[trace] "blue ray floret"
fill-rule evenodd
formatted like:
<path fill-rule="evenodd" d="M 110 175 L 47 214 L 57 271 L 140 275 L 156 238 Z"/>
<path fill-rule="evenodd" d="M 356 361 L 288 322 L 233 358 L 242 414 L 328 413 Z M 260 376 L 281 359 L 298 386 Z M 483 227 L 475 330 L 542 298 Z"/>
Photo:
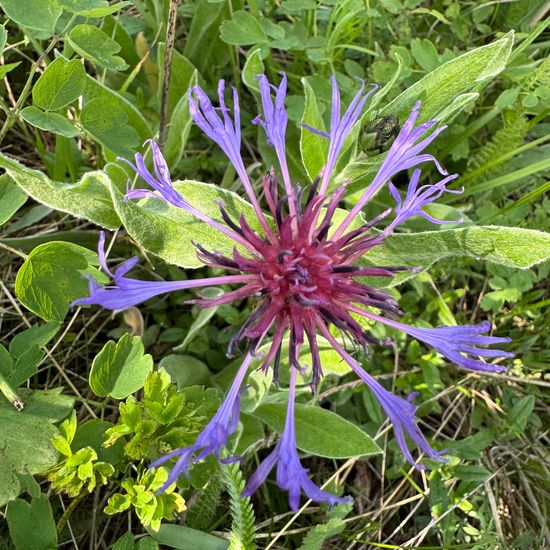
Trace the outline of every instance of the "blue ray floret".
<path fill-rule="evenodd" d="M 218 89 L 218 107 L 197 84 L 189 91 L 190 112 L 195 123 L 223 150 L 234 167 L 263 230 L 254 231 L 244 215 L 233 220 L 220 202 L 220 217 L 209 217 L 185 200 L 184 184 L 173 185 L 163 154 L 152 141 L 153 174 L 140 153 L 135 156 L 135 164 L 126 161 L 151 189 L 128 189 L 126 199 L 158 199 L 182 209 L 231 238 L 236 243 L 232 254 L 227 256 L 195 243 L 198 258 L 207 266 L 228 270 L 230 275 L 170 282 L 134 280 L 126 275 L 138 263 L 134 257 L 112 272 L 106 264 L 103 233 L 100 238 L 99 252 L 102 269 L 113 281 L 105 287 L 91 280 L 89 296 L 75 301 L 76 305 L 95 304 L 115 310 L 131 307 L 166 292 L 216 285 L 240 284 L 216 298 L 194 300 L 204 307 L 213 307 L 246 298 L 256 305 L 229 344 L 229 354 L 244 347 L 244 359 L 220 409 L 190 447 L 173 450 L 152 464 L 153 468 L 175 460 L 166 486 L 173 484 L 180 474 L 188 475 L 190 466 L 212 454 L 222 461 L 222 452 L 238 425 L 240 392 L 249 369 L 256 365 L 265 372 L 271 367 L 277 384 L 282 350 L 288 349 L 290 385 L 285 427 L 277 444 L 248 482 L 245 493 L 253 494 L 274 468 L 278 485 L 288 493 L 291 508 L 297 509 L 301 493 L 316 501 L 334 504 L 347 500 L 320 489 L 310 479 L 297 454 L 294 415 L 297 371 L 307 374 L 314 392 L 323 373 L 317 337 L 320 333 L 377 398 L 392 425 L 397 442 L 406 460 L 419 469 L 424 467 L 414 458 L 408 445 L 413 444 L 427 457 L 443 462 L 443 451 L 435 450 L 417 425 L 413 396 L 405 398 L 392 394 L 370 375 L 333 333 L 340 333 L 342 340 L 361 350 L 378 343 L 358 320 L 359 316 L 403 332 L 428 345 L 454 364 L 478 372 L 502 372 L 505 367 L 484 359 L 513 357 L 511 353 L 485 346 L 508 343 L 510 339 L 489 335 L 491 324 L 418 328 L 395 320 L 400 313 L 397 303 L 388 292 L 365 284 L 365 277 L 391 278 L 405 267 L 368 267 L 356 263 L 393 233 L 396 228 L 412 216 L 421 216 L 436 224 L 451 223 L 431 216 L 423 209 L 446 192 L 457 193 L 445 186 L 454 179 L 426 149 L 444 129 L 435 119 L 416 126 L 421 107 L 418 101 L 387 152 L 375 176 L 345 218 L 337 224 L 335 214 L 340 201 L 345 197 L 346 185 L 334 186 L 337 161 L 347 137 L 357 128 L 365 106 L 375 88 L 365 91 L 364 84 L 341 115 L 340 94 L 336 80 L 332 77 L 332 103 L 329 133 L 307 127 L 328 140 L 328 154 L 325 166 L 306 194 L 292 181 L 286 157 L 286 133 L 288 118 L 285 107 L 286 74 L 277 87 L 270 83 L 265 75 L 258 75 L 263 112 L 253 121 L 265 130 L 268 144 L 275 148 L 280 170 L 271 169 L 261 180 L 262 197 L 273 223 L 261 209 L 259 197 L 242 160 L 239 98 L 234 88 L 231 112 L 225 101 L 225 83 L 220 81 Z M 373 196 L 386 184 L 396 205 L 367 222 L 352 225 Z M 432 163 L 444 178 L 434 184 L 420 185 L 422 164 Z M 391 181 L 394 175 L 414 168 L 404 198 Z M 301 350 L 306 345 L 312 354 L 310 367 L 300 365 Z M 385 228 L 376 232 L 375 225 L 387 219 Z M 268 349 L 261 357 L 257 352 L 262 344 Z M 282 194 L 278 174 L 282 176 Z"/>

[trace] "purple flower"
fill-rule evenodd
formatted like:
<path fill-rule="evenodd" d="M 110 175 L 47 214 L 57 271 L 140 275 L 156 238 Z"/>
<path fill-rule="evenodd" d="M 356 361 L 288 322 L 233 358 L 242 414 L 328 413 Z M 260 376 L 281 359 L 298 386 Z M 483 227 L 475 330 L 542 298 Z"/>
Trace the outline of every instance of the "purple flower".
<path fill-rule="evenodd" d="M 276 149 L 284 191 L 279 193 L 279 177 L 273 169 L 261 179 L 262 197 L 273 220 L 272 226 L 260 209 L 259 199 L 239 154 L 241 141 L 238 96 L 233 90 L 233 118 L 225 104 L 223 80 L 219 87 L 219 107 L 214 107 L 202 89 L 195 85 L 190 92 L 190 112 L 196 124 L 223 150 L 235 168 L 264 231 L 253 230 L 244 215 L 233 220 L 220 202 L 219 219 L 208 217 L 188 203 L 174 188 L 165 162 L 158 148 L 151 142 L 155 176 L 149 172 L 141 155 L 136 155 L 135 171 L 155 190 L 129 190 L 127 198 L 156 197 L 186 211 L 228 235 L 244 248 L 226 256 L 196 243 L 198 258 L 207 266 L 226 269 L 234 275 L 173 282 L 148 282 L 125 277 L 137 259 L 128 260 L 112 273 L 106 265 L 103 234 L 100 240 L 100 259 L 103 269 L 114 281 L 105 287 L 91 281 L 89 297 L 76 300 L 75 304 L 98 304 L 111 309 L 122 309 L 168 291 L 220 284 L 241 284 L 216 298 L 194 300 L 206 308 L 248 298 L 256 305 L 229 344 L 229 355 L 243 348 L 247 354 L 221 408 L 190 448 L 177 449 L 153 463 L 153 467 L 177 458 L 166 485 L 172 483 L 193 464 L 211 454 L 218 456 L 238 424 L 239 392 L 256 349 L 269 342 L 259 368 L 265 371 L 271 367 L 277 385 L 283 344 L 287 341 L 291 377 L 286 423 L 281 438 L 248 483 L 245 494 L 252 494 L 275 466 L 278 485 L 289 493 L 290 506 L 295 510 L 302 492 L 312 499 L 333 504 L 343 500 L 318 488 L 308 477 L 298 458 L 294 421 L 294 404 L 297 371 L 308 373 L 314 392 L 323 373 L 316 335 L 322 334 L 371 390 L 392 423 L 397 442 L 406 459 L 420 469 L 407 444 L 412 442 L 428 457 L 441 461 L 442 452 L 433 449 L 417 425 L 412 397 L 405 399 L 392 394 L 374 379 L 333 335 L 334 330 L 358 349 L 378 342 L 357 321 L 358 315 L 395 328 L 427 344 L 454 363 L 476 371 L 502 372 L 503 366 L 485 362 L 484 358 L 509 357 L 513 354 L 483 347 L 510 341 L 506 338 L 483 335 L 491 328 L 489 323 L 458 327 L 415 328 L 394 320 L 399 313 L 397 302 L 387 292 L 364 284 L 364 277 L 391 278 L 401 267 L 365 267 L 354 264 L 410 217 L 418 214 L 435 223 L 444 223 L 428 215 L 423 208 L 448 191 L 446 184 L 453 179 L 425 149 L 444 128 L 434 120 L 415 127 L 421 104 L 417 103 L 386 155 L 379 170 L 349 214 L 331 231 L 334 214 L 346 191 L 345 184 L 328 193 L 336 161 L 345 140 L 359 120 L 365 103 L 372 91 L 360 90 L 340 117 L 340 97 L 336 81 L 332 79 L 333 100 L 329 134 L 310 129 L 329 139 L 328 156 L 324 169 L 305 194 L 291 179 L 287 163 L 285 136 L 288 119 L 285 109 L 286 76 L 277 88 L 263 75 L 259 76 L 263 116 L 254 120 L 265 129 L 268 143 Z M 372 196 L 386 183 L 395 199 L 394 215 L 384 231 L 372 231 L 375 224 L 392 213 L 391 208 L 353 230 L 348 228 Z M 420 185 L 421 171 L 419 165 L 430 161 L 446 177 L 434 185 Z M 404 199 L 390 182 L 398 172 L 414 168 Z M 300 351 L 308 345 L 312 359 L 310 368 L 300 365 Z"/>
<path fill-rule="evenodd" d="M 302 467 L 297 450 L 294 417 L 294 410 L 297 369 L 293 368 L 291 374 L 286 420 L 284 429 L 273 451 L 263 461 L 248 482 L 242 495 L 249 496 L 253 494 L 265 480 L 267 476 L 277 463 L 277 485 L 287 491 L 289 496 L 289 504 L 292 510 L 296 511 L 299 505 L 300 496 L 302 491 L 309 498 L 317 502 L 328 502 L 331 506 L 340 503 L 352 502 L 350 497 L 338 497 L 317 487 L 310 479 L 307 470 Z"/>
<path fill-rule="evenodd" d="M 227 445 L 229 438 L 238 425 L 240 408 L 239 397 L 242 383 L 253 357 L 249 352 L 244 359 L 236 375 L 225 399 L 218 411 L 199 435 L 194 445 L 172 451 L 152 463 L 149 468 L 155 468 L 177 456 L 177 460 L 164 484 L 159 490 L 160 493 L 177 481 L 178 477 L 182 474 L 187 476 L 189 467 L 212 454 L 225 463 L 239 459 L 234 457 L 229 459 L 221 459 L 220 454 L 223 447 Z"/>

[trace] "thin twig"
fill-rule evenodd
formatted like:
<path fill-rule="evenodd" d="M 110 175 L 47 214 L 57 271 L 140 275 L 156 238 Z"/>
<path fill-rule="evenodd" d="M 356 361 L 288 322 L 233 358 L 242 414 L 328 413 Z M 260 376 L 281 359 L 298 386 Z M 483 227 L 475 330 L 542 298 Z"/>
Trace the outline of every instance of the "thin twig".
<path fill-rule="evenodd" d="M 166 35 L 166 39 L 163 68 L 163 76 L 161 96 L 160 116 L 159 127 L 159 148 L 163 148 L 166 140 L 168 127 L 168 98 L 171 75 L 171 69 L 174 46 L 176 30 L 177 8 L 180 0 L 170 0 L 168 17 Z"/>

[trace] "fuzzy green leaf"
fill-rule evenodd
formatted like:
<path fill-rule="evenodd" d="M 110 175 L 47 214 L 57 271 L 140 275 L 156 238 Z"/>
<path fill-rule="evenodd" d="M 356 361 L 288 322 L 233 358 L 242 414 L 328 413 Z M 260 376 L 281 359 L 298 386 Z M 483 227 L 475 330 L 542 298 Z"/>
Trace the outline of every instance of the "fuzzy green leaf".
<path fill-rule="evenodd" d="M 190 242 L 194 241 L 211 250 L 218 250 L 223 253 L 231 254 L 235 244 L 231 239 L 205 223 L 197 221 L 194 217 L 184 211 L 155 198 L 125 202 L 122 194 L 112 185 L 113 203 L 128 233 L 144 248 L 168 262 L 182 267 L 195 268 L 204 265 L 197 258 L 195 249 Z M 190 180 L 174 183 L 175 189 L 194 207 L 215 219 L 220 219 L 219 210 L 216 201 L 223 200 L 227 211 L 233 219 L 237 220 L 242 212 L 253 228 L 260 228 L 251 205 L 234 193 L 222 189 L 214 185 Z"/>
<path fill-rule="evenodd" d="M 40 171 L 28 168 L 16 161 L 0 153 L 0 165 L 25 192 L 39 202 L 60 211 L 68 213 L 74 216 L 86 219 L 108 229 L 115 229 L 121 224 L 113 206 L 109 191 L 110 180 L 104 172 L 96 171 L 86 173 L 81 180 L 75 183 L 58 182 L 50 179 Z"/>
<path fill-rule="evenodd" d="M 525 269 L 542 262 L 550 258 L 550 233 L 533 230 L 509 227 L 487 226 L 472 227 L 417 233 L 393 234 L 383 244 L 370 250 L 364 259 L 368 264 L 399 266 L 428 266 L 441 259 L 456 256 L 466 256 L 506 266 Z"/>
<path fill-rule="evenodd" d="M 440 66 L 412 85 L 382 109 L 380 115 L 397 114 L 402 121 L 407 117 L 416 101 L 421 100 L 422 104 L 418 122 L 423 122 L 434 118 L 452 101 L 459 95 L 468 91 L 474 86 L 486 81 L 500 73 L 506 67 L 514 41 L 514 32 L 510 30 L 508 34 L 490 44 L 472 50 Z"/>
<path fill-rule="evenodd" d="M 115 13 L 124 7 L 132 3 L 129 1 L 124 1 L 113 4 L 110 5 L 107 0 L 60 0 L 61 6 L 66 10 L 74 14 L 90 18 L 102 18 L 108 15 Z"/>

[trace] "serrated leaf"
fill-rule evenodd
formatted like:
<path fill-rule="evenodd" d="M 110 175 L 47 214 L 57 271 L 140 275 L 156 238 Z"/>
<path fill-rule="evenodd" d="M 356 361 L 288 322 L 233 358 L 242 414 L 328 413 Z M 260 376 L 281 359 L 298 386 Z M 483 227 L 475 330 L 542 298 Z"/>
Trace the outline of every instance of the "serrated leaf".
<path fill-rule="evenodd" d="M 398 266 L 428 266 L 441 259 L 456 256 L 466 256 L 510 267 L 525 269 L 542 262 L 550 258 L 550 234 L 535 230 L 509 227 L 487 226 L 463 228 L 415 233 L 394 234 L 384 241 L 382 245 L 372 248 L 363 259 L 370 264 Z"/>
<path fill-rule="evenodd" d="M 0 0 L 0 6 L 5 12 L 8 17 L 22 26 L 52 34 L 55 29 L 55 25 L 62 12 L 62 9 L 57 0 L 26 0 L 23 2 L 20 0 Z"/>
<path fill-rule="evenodd" d="M 110 340 L 93 360 L 89 380 L 90 386 L 96 395 L 103 397 L 111 396 L 117 399 L 124 399 L 133 393 L 142 388 L 148 375 L 153 370 L 153 361 L 151 355 L 144 353 L 144 346 L 139 336 L 132 337 L 127 333 L 116 343 Z"/>
<path fill-rule="evenodd" d="M 316 406 L 312 406 L 296 403 L 295 408 L 296 440 L 298 448 L 305 452 L 329 458 L 345 458 L 378 454 L 382 452 L 372 438 L 357 426 L 334 413 Z M 284 430 L 287 407 L 287 403 L 270 403 L 261 405 L 250 414 L 260 418 L 273 429 L 280 433 Z"/>
<path fill-rule="evenodd" d="M 207 249 L 220 251 L 230 255 L 235 244 L 231 239 L 205 223 L 198 221 L 182 209 L 174 207 L 158 199 L 152 198 L 139 201 L 124 201 L 124 197 L 113 185 L 111 188 L 114 205 L 128 233 L 144 248 L 168 262 L 181 267 L 195 268 L 204 265 L 198 259 L 192 241 L 198 242 Z M 215 218 L 219 218 L 219 210 L 216 201 L 223 200 L 227 211 L 236 221 L 241 213 L 245 215 L 251 227 L 259 229 L 259 225 L 253 212 L 252 206 L 236 194 L 213 185 L 190 180 L 174 183 L 175 189 L 192 205 L 205 214 Z"/>
<path fill-rule="evenodd" d="M 20 394 L 26 407 L 21 411 L 15 411 L 10 403 L 0 399 L 0 450 L 0 507 L 19 495 L 21 487 L 18 474 L 36 474 L 41 473 L 55 464 L 57 460 L 57 452 L 51 444 L 50 440 L 59 431 L 50 423 L 60 420 L 72 410 L 73 400 L 66 396 L 60 395 L 58 391 L 37 392 L 21 389 Z"/>
<path fill-rule="evenodd" d="M 92 274 L 99 277 L 99 272 L 91 266 L 98 265 L 97 256 L 87 249 L 71 243 L 61 242 L 51 242 L 39 246 L 31 252 L 17 273 L 16 282 L 16 294 L 23 305 L 47 321 L 63 321 L 68 311 L 70 303 L 88 292 L 88 279 Z"/>
<path fill-rule="evenodd" d="M 23 109 L 20 114 L 22 118 L 30 124 L 40 129 L 70 138 L 78 135 L 79 131 L 70 121 L 59 113 L 45 112 L 34 106 L 30 106 Z"/>
<path fill-rule="evenodd" d="M 86 75 L 84 67 L 81 61 L 77 60 L 66 61 L 62 58 L 56 58 L 48 67 L 35 84 L 32 93 L 33 103 L 38 107 L 44 110 L 57 110 L 66 106 L 74 101 L 83 94 L 86 83 Z"/>
<path fill-rule="evenodd" d="M 7 174 L 0 175 L 0 225 L 3 224 L 11 218 L 27 200 L 27 195 L 19 188 L 14 180 Z"/>
<path fill-rule="evenodd" d="M 91 221 L 102 227 L 109 229 L 116 229 L 121 223 L 114 209 L 109 191 L 110 181 L 104 172 L 96 171 L 86 173 L 81 180 L 75 183 L 58 182 L 50 179 L 40 171 L 28 168 L 16 161 L 0 153 L 0 165 L 25 192 L 39 202 L 57 210 Z"/>
<path fill-rule="evenodd" d="M 302 126 L 300 130 L 300 151 L 303 165 L 311 180 L 314 180 L 319 174 L 326 161 L 328 149 L 328 139 L 312 132 L 308 129 Z M 323 120 L 320 114 L 314 90 L 309 83 L 306 78 L 302 78 L 302 83 L 304 88 L 305 102 L 305 107 L 301 123 L 324 132 L 325 128 Z"/>
<path fill-rule="evenodd" d="M 94 25 L 81 24 L 74 27 L 67 37 L 69 42 L 76 52 L 93 63 L 110 70 L 119 71 L 127 69 L 127 65 L 123 58 L 116 55 L 121 49 L 120 45 L 103 31 Z"/>
<path fill-rule="evenodd" d="M 508 34 L 490 44 L 477 48 L 441 65 L 423 78 L 409 87 L 381 110 L 380 115 L 397 114 L 402 121 L 408 116 L 415 102 L 421 99 L 422 105 L 417 123 L 420 123 L 437 117 L 438 113 L 443 109 L 457 96 L 468 91 L 474 86 L 497 75 L 505 68 L 509 58 L 514 39 L 514 32 L 510 30 Z"/>

